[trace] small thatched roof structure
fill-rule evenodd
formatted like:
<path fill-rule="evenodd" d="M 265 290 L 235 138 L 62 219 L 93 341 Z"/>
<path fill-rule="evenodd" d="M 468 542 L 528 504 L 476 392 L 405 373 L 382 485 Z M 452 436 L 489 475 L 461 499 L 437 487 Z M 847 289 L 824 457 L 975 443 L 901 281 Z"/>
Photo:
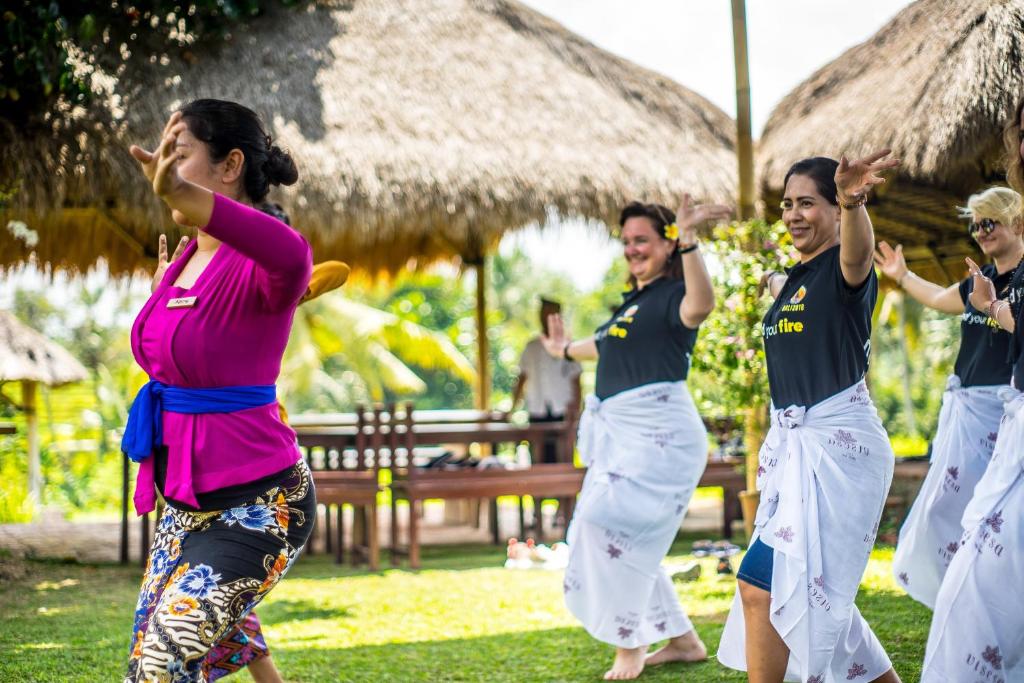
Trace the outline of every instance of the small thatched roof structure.
<path fill-rule="evenodd" d="M 731 119 L 707 100 L 666 78 L 603 51 L 544 16 L 512 0 L 361 0 L 318 3 L 306 10 L 276 10 L 246 26 L 217 51 L 198 51 L 189 60 L 151 68 L 144 87 L 123 94 L 124 124 L 115 131 L 89 129 L 75 137 L 62 130 L 55 139 L 20 140 L 0 152 L 0 179 L 22 176 L 21 204 L 8 213 L 38 230 L 37 258 L 44 264 L 83 269 L 105 254 L 114 273 L 138 268 L 155 255 L 157 235 L 172 226 L 124 148 L 129 141 L 153 144 L 170 110 L 187 100 L 208 95 L 248 103 L 270 124 L 273 136 L 294 155 L 300 167 L 300 184 L 275 196 L 291 212 L 294 225 L 310 237 L 318 258 L 339 258 L 370 272 L 401 269 L 410 259 L 479 258 L 508 230 L 545 219 L 552 209 L 566 216 L 611 220 L 625 201 L 641 196 L 673 202 L 684 190 L 709 199 L 730 200 L 735 187 L 734 132 Z M 25 258 L 30 249 L 0 229 L 0 268 Z"/>
<path fill-rule="evenodd" d="M 861 154 L 889 146 L 904 163 L 869 205 L 879 237 L 903 243 L 915 270 L 928 269 L 934 279 L 956 279 L 964 274 L 963 256 L 976 253 L 955 210 L 972 193 L 1003 180 L 1001 129 L 1016 100 L 1024 93 L 1024 0 L 920 0 L 906 8 L 866 42 L 851 49 L 815 73 L 782 100 L 770 117 L 759 144 L 759 173 L 768 211 L 777 211 L 784 174 L 792 162 L 811 155 Z"/>
<path fill-rule="evenodd" d="M 31 381 L 54 386 L 80 381 L 88 378 L 88 371 L 66 349 L 25 324 L 9 312 L 0 310 L 0 383 L 11 381 Z"/>

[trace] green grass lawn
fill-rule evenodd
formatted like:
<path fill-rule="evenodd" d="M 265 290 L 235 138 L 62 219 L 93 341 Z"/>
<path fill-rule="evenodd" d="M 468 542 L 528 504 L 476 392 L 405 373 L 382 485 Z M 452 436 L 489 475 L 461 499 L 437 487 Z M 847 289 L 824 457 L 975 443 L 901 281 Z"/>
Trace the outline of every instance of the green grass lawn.
<path fill-rule="evenodd" d="M 323 556 L 304 558 L 258 609 L 277 664 L 288 681 L 598 681 L 610 662 L 612 649 L 589 638 L 562 605 L 561 572 L 503 570 L 503 549 L 477 546 L 426 548 L 422 571 L 390 570 L 376 573 L 340 568 Z M 122 676 L 140 570 L 111 566 L 84 566 L 32 562 L 26 577 L 0 583 L 0 681 L 116 681 Z M 905 683 L 918 680 L 931 613 L 898 591 L 889 574 L 892 549 L 880 548 L 874 553 L 857 603 L 886 647 Z M 701 580 L 676 587 L 710 653 L 715 651 L 735 586 L 733 578 L 715 575 L 713 559 L 705 558 Z M 745 681 L 745 676 L 710 661 L 697 665 L 670 665 L 646 670 L 641 681 Z M 672 560 L 685 559 L 691 541 L 682 539 L 674 546 Z M 247 673 L 226 680 L 251 681 Z"/>

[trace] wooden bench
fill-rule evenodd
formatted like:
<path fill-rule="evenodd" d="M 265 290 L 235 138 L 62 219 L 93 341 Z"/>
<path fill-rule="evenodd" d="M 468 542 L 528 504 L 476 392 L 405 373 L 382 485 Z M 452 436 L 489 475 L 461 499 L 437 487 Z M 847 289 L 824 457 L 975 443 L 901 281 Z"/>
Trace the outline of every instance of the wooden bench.
<path fill-rule="evenodd" d="M 440 444 L 471 436 L 485 442 L 529 440 L 533 453 L 540 453 L 545 436 L 553 433 L 560 439 L 573 427 L 572 423 L 545 423 L 522 427 L 504 426 L 500 429 L 484 426 L 466 433 L 449 428 L 425 426 L 417 428 L 412 418 L 411 405 L 401 420 L 387 425 L 379 425 L 378 430 L 387 434 L 387 448 L 391 455 L 392 491 L 390 540 L 391 562 L 397 566 L 400 556 L 407 556 L 411 568 L 420 567 L 419 519 L 423 501 L 430 499 L 458 500 L 463 499 L 496 499 L 501 496 L 534 496 L 536 500 L 548 496 L 568 502 L 567 520 L 586 473 L 570 463 L 535 464 L 528 468 L 507 469 L 503 468 L 481 469 L 434 470 L 414 466 L 415 448 L 435 438 Z M 408 543 L 403 547 L 399 541 L 397 504 L 400 499 L 409 502 Z M 491 530 L 496 544 L 499 540 L 495 505 L 492 509 Z M 522 527 L 522 510 L 520 506 L 520 523 Z M 404 454 L 404 464 L 398 459 Z"/>
<path fill-rule="evenodd" d="M 311 467 L 318 503 L 324 505 L 325 551 L 329 552 L 334 545 L 335 561 L 340 564 L 344 561 L 344 504 L 352 505 L 353 510 L 351 561 L 354 566 L 361 560 L 365 560 L 370 570 L 378 570 L 380 562 L 377 497 L 381 490 L 378 453 L 384 436 L 369 426 L 365 411 L 359 408 L 355 434 L 331 434 L 299 433 L 298 440 Z M 312 538 L 306 552 L 314 552 Z M 332 538 L 332 506 L 334 510 L 334 533 Z M 374 412 L 374 421 L 379 420 L 380 409 Z M 322 458 L 323 468 L 313 466 Z"/>
<path fill-rule="evenodd" d="M 397 564 L 399 556 L 408 556 L 410 567 L 418 568 L 420 564 L 418 518 L 422 501 L 430 499 L 472 499 L 530 495 L 564 498 L 573 501 L 581 488 L 586 471 L 570 464 L 555 463 L 535 465 L 529 468 L 512 470 L 501 469 L 425 472 L 418 472 L 412 477 L 401 471 L 392 484 L 391 564 Z M 408 543 L 404 548 L 399 545 L 396 504 L 402 498 L 410 503 L 408 534 Z M 567 518 L 571 516 L 573 502 L 566 512 Z"/>

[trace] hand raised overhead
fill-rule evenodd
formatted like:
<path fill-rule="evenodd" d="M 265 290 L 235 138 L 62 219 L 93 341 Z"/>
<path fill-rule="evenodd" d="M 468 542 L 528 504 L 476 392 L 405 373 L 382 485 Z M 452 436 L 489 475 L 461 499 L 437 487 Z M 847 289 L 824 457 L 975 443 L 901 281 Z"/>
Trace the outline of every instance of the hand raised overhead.
<path fill-rule="evenodd" d="M 687 193 L 682 198 L 680 205 L 676 212 L 676 222 L 680 229 L 679 240 L 681 244 L 689 244 L 696 241 L 696 227 L 706 221 L 719 222 L 728 218 L 732 213 L 732 209 L 726 205 L 706 204 L 694 204 L 691 195 Z"/>
<path fill-rule="evenodd" d="M 874 186 L 886 182 L 878 174 L 883 171 L 898 167 L 901 162 L 897 159 L 884 159 L 891 153 L 891 149 L 884 149 L 856 160 L 849 160 L 845 155 L 841 156 L 834 178 L 840 199 L 845 202 L 851 202 L 867 192 Z"/>

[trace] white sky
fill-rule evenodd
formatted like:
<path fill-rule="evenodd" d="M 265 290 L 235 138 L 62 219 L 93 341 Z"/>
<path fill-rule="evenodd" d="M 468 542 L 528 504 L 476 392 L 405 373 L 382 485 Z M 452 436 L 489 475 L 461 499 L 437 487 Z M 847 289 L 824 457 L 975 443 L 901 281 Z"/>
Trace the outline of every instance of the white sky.
<path fill-rule="evenodd" d="M 669 77 L 709 100 L 735 118 L 735 83 L 730 0 L 520 0 L 601 47 Z M 758 137 L 774 106 L 794 87 L 847 49 L 866 40 L 910 2 L 906 0 L 861 0 L 851 3 L 828 0 L 747 0 L 747 28 L 754 137 Z M 598 232 L 570 222 L 553 231 L 525 230 L 504 239 L 502 251 L 521 245 L 539 265 L 567 270 L 579 287 L 589 288 L 598 283 L 619 250 Z"/>
<path fill-rule="evenodd" d="M 731 116 L 735 116 L 735 86 L 732 44 L 731 5 L 730 0 L 520 0 L 605 49 L 665 75 L 706 97 Z M 758 136 L 773 107 L 791 89 L 847 49 L 867 39 L 908 4 L 909 0 L 861 0 L 851 3 L 828 0 L 747 0 L 747 26 L 754 136 Z M 521 245 L 538 265 L 567 271 L 579 287 L 590 288 L 600 282 L 612 259 L 618 256 L 618 248 L 598 230 L 576 223 L 565 223 L 543 230 L 528 228 L 507 237 L 501 247 L 503 253 Z M 35 285 L 41 281 L 30 274 L 0 281 L 0 308 L 9 307 L 13 281 Z"/>

